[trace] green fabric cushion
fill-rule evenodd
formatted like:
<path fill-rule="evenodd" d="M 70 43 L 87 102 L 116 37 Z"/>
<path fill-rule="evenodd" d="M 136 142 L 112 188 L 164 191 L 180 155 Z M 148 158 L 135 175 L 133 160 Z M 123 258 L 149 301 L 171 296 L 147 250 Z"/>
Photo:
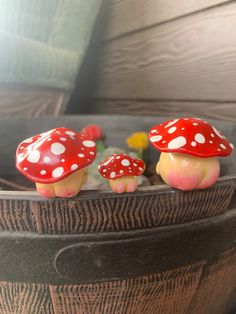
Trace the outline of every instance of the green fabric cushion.
<path fill-rule="evenodd" d="M 45 86 L 59 88 L 70 92 L 74 86 L 76 76 L 89 42 L 92 30 L 101 2 L 100 0 L 1 0 L 0 11 L 0 82 L 9 83 L 15 83 Z"/>

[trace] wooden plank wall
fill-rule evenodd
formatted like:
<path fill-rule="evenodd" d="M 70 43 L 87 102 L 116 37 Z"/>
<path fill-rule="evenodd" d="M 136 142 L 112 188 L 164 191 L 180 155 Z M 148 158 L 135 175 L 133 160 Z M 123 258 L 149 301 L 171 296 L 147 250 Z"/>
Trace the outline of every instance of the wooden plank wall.
<path fill-rule="evenodd" d="M 91 85 L 93 79 L 93 88 L 87 89 L 87 100 L 92 111 L 98 113 L 116 113 L 169 115 L 173 114 L 202 115 L 236 122 L 236 2 L 231 0 L 185 0 L 181 1 L 173 0 L 106 0 L 103 6 L 100 19 L 103 23 L 105 30 L 103 37 L 95 38 L 87 60 L 98 60 L 97 68 L 87 75 L 87 85 Z M 102 28 L 98 21 L 97 29 Z"/>

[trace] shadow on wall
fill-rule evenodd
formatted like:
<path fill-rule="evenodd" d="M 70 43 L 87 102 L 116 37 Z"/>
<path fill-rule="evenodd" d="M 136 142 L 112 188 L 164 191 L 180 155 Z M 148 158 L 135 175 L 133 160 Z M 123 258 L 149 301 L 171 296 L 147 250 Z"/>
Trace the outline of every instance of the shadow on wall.
<path fill-rule="evenodd" d="M 84 59 L 77 76 L 76 85 L 73 93 L 70 99 L 65 114 L 78 114 L 89 113 L 93 112 L 92 104 L 92 100 L 89 96 L 94 94 L 96 86 L 96 80 L 97 78 L 95 74 L 97 73 L 100 65 L 100 61 L 103 53 L 104 48 L 103 41 L 104 34 L 107 28 L 109 15 L 107 13 L 112 2 L 104 0 L 97 18 L 92 35 L 91 41 L 86 53 Z M 96 51 L 96 54 L 93 52 Z M 106 12 L 106 14 L 103 13 Z"/>

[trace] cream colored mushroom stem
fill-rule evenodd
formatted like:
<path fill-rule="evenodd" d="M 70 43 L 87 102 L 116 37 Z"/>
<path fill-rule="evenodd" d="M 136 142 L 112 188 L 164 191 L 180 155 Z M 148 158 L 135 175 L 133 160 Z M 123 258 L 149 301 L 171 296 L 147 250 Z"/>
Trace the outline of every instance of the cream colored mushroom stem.
<path fill-rule="evenodd" d="M 212 186 L 216 181 L 219 176 L 220 168 L 218 159 L 214 157 L 210 158 L 201 158 L 189 155 L 178 153 L 163 153 L 162 151 L 158 164 L 157 162 L 156 171 L 162 178 L 165 183 L 172 187 L 182 190 L 203 189 Z"/>
<path fill-rule="evenodd" d="M 129 192 L 134 192 L 137 188 L 138 185 L 136 176 L 124 176 L 124 177 L 113 179 L 109 179 L 109 183 L 112 190 L 118 193 Z"/>
<path fill-rule="evenodd" d="M 60 181 L 54 183 L 48 184 L 36 183 L 36 188 L 39 194 L 43 197 L 50 198 L 59 197 L 63 197 L 67 198 L 75 196 L 79 193 L 82 187 L 86 182 L 87 181 L 88 171 L 87 167 L 86 167 L 75 172 Z"/>

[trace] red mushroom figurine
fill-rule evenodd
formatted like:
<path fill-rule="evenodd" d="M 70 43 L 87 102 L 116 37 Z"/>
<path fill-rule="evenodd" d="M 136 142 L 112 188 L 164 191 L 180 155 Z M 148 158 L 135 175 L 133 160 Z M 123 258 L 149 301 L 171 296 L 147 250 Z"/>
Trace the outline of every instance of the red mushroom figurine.
<path fill-rule="evenodd" d="M 118 193 L 129 192 L 134 192 L 137 188 L 137 181 L 136 177 L 141 175 L 145 169 L 145 165 L 143 161 L 139 159 L 129 156 L 125 154 L 113 154 L 107 158 L 99 165 L 98 169 L 100 173 L 105 179 L 109 179 L 109 183 L 113 191 Z"/>
<path fill-rule="evenodd" d="M 212 186 L 219 176 L 220 168 L 219 162 L 217 156 L 228 156 L 233 151 L 233 144 L 229 143 L 223 135 L 215 128 L 208 123 L 200 119 L 194 118 L 181 118 L 167 121 L 160 125 L 154 126 L 149 133 L 150 140 L 153 146 L 161 152 L 159 161 L 155 169 L 165 182 L 172 187 L 182 190 L 202 189 Z"/>
<path fill-rule="evenodd" d="M 86 181 L 87 177 L 87 166 L 93 162 L 96 156 L 96 149 L 94 141 L 88 139 L 82 134 L 76 132 L 68 128 L 60 127 L 41 134 L 36 135 L 20 143 L 16 152 L 16 167 L 20 172 L 32 181 L 36 182 L 36 188 L 39 194 L 44 197 L 51 198 L 58 196 L 61 197 L 71 197 L 77 195 L 82 186 Z"/>

